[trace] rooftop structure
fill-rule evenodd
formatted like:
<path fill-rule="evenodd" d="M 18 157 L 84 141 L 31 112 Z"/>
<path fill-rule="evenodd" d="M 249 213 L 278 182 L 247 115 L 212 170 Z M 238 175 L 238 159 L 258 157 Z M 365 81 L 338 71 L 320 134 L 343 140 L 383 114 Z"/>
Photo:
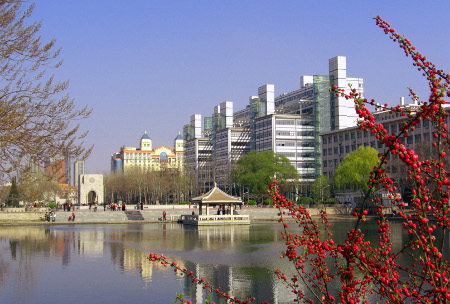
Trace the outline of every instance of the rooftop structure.
<path fill-rule="evenodd" d="M 241 205 L 242 203 L 241 199 L 227 194 L 221 190 L 215 185 L 210 191 L 200 196 L 191 199 L 192 202 L 198 204 L 199 214 L 186 215 L 182 215 L 180 221 L 184 224 L 200 226 L 209 225 L 234 225 L 238 224 L 241 225 L 245 224 L 246 225 L 250 224 L 249 215 L 239 215 L 234 209 L 236 205 Z M 214 207 L 218 206 L 216 214 L 212 213 L 210 207 Z"/>

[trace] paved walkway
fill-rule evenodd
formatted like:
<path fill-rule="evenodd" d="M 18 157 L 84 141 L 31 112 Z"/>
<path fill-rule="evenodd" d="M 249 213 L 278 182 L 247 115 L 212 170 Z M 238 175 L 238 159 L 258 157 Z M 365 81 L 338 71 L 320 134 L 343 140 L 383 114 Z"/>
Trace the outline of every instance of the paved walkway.
<path fill-rule="evenodd" d="M 66 224 L 71 223 L 78 224 L 121 224 L 161 222 L 163 212 L 166 211 L 167 215 L 167 221 L 172 222 L 177 221 L 181 215 L 191 214 L 193 210 L 198 215 L 198 209 L 194 207 L 193 208 L 167 205 L 163 206 L 152 206 L 152 209 L 139 210 L 144 220 L 130 220 L 123 211 L 114 211 L 108 210 L 104 211 L 103 208 L 99 208 L 95 213 L 93 209 L 77 209 L 73 212 L 69 212 L 61 210 L 56 211 L 56 220 L 54 224 Z M 241 209 L 237 208 L 238 214 L 249 215 L 250 221 L 275 221 L 279 219 L 278 210 L 272 207 L 244 207 Z M 35 215 L 36 220 L 31 221 L 24 219 L 4 219 L 0 221 L 0 225 L 20 225 L 33 224 L 40 225 L 49 223 L 36 219 L 44 217 L 44 212 Z M 350 210 L 344 210 L 341 208 L 327 208 L 327 213 L 331 216 L 336 216 L 340 218 L 347 218 Z M 320 209 L 316 208 L 310 208 L 309 211 L 312 216 L 317 215 Z M 75 212 L 75 222 L 69 222 L 69 217 Z M 132 207 L 126 211 L 138 211 Z M 285 217 L 287 220 L 291 217 Z M 216 209 L 212 209 L 213 213 Z"/>

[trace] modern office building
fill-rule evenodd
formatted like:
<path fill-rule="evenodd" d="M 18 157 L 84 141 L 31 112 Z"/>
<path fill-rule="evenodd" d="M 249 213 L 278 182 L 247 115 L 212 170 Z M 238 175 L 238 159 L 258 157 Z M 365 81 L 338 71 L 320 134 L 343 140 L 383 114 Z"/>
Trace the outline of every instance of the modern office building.
<path fill-rule="evenodd" d="M 122 173 L 132 169 L 138 169 L 146 171 L 160 171 L 170 169 L 183 170 L 184 150 L 184 140 L 182 135 L 178 134 L 174 140 L 174 150 L 166 146 L 161 146 L 154 149 L 152 147 L 152 141 L 146 131 L 140 140 L 140 147 L 128 147 L 122 146 L 120 152 L 111 155 L 111 173 Z"/>
<path fill-rule="evenodd" d="M 201 125 L 201 114 L 191 115 L 191 123 L 184 126 L 184 133 L 186 149 L 186 166 L 197 179 L 197 185 L 201 192 L 207 192 L 215 182 L 223 189 L 231 189 L 230 173 L 235 162 L 243 155 L 251 151 L 273 150 L 276 154 L 286 156 L 297 169 L 301 177 L 298 183 L 307 184 L 313 183 L 316 177 L 321 174 L 321 145 L 319 133 L 356 125 L 357 116 L 352 103 L 329 92 L 329 88 L 335 85 L 348 91 L 350 85 L 363 95 L 363 78 L 348 78 L 346 74 L 346 57 L 339 56 L 329 59 L 329 75 L 302 76 L 300 80 L 300 89 L 275 97 L 275 85 L 267 84 L 258 88 L 258 95 L 250 97 L 249 104 L 245 109 L 233 112 L 233 103 L 229 100 L 215 107 L 212 117 L 205 117 L 202 132 Z"/>
<path fill-rule="evenodd" d="M 378 142 L 374 133 L 362 131 L 357 126 L 328 132 L 324 132 L 320 134 L 322 142 L 322 171 L 328 178 L 332 178 L 334 172 L 345 157 L 345 156 L 358 149 L 359 146 L 369 146 L 374 148 L 380 152 L 384 152 L 385 146 Z M 407 137 L 400 137 L 401 142 L 410 148 L 415 149 L 428 150 L 426 151 L 420 151 L 428 155 L 431 151 L 431 143 L 432 135 L 436 130 L 429 120 L 423 120 L 416 126 L 414 131 L 410 131 Z M 406 116 L 390 111 L 380 111 L 374 112 L 375 122 L 381 122 L 387 130 L 389 134 L 394 133 L 398 133 L 400 129 L 408 120 L 408 115 L 415 116 L 419 109 L 419 105 L 415 104 L 404 105 L 403 98 L 401 100 L 403 112 Z M 391 166 L 387 167 L 387 173 L 395 172 L 396 168 Z M 450 111 L 449 107 L 446 111 Z"/>

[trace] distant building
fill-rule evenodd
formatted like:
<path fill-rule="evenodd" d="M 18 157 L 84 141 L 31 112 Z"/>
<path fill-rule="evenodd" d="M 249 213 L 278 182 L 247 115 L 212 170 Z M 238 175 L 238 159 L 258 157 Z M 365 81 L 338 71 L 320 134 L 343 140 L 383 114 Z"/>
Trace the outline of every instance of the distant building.
<path fill-rule="evenodd" d="M 78 187 L 70 186 L 67 184 L 59 184 L 59 186 L 61 190 L 61 194 L 56 196 L 56 200 L 55 202 L 59 204 L 63 204 L 69 201 L 73 204 L 78 204 Z"/>
<path fill-rule="evenodd" d="M 58 156 L 56 157 L 48 158 L 45 163 L 45 169 L 46 173 L 50 176 L 52 180 L 56 181 L 59 184 L 68 184 L 66 181 L 66 172 L 65 157 L 61 156 L 62 157 Z"/>
<path fill-rule="evenodd" d="M 120 151 L 111 155 L 111 173 L 122 173 L 132 169 L 139 169 L 145 171 L 160 171 L 169 169 L 183 171 L 184 149 L 184 140 L 182 135 L 180 133 L 174 140 L 174 150 L 166 146 L 161 146 L 154 149 L 152 147 L 152 141 L 146 131 L 140 140 L 140 147 L 128 147 L 122 146 Z"/>
<path fill-rule="evenodd" d="M 79 185 L 79 176 L 86 173 L 85 170 L 85 161 L 83 160 L 77 160 L 79 161 L 75 161 L 73 165 L 73 186 L 78 187 Z"/>
<path fill-rule="evenodd" d="M 73 160 L 71 155 L 65 151 L 64 155 L 65 171 L 65 176 L 64 183 L 71 185 L 73 179 L 72 177 L 74 172 L 72 172 L 72 162 Z"/>

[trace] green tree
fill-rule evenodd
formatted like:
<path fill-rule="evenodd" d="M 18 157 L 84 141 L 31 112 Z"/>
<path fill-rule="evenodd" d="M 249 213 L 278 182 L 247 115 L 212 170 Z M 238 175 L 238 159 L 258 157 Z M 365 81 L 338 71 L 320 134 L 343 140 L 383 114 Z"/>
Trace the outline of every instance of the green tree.
<path fill-rule="evenodd" d="M 0 1 L 0 132 L 0 180 L 8 175 L 14 175 L 28 168 L 30 164 L 39 165 L 43 163 L 44 158 L 53 157 L 63 153 L 77 159 L 88 157 L 91 149 L 84 149 L 82 140 L 86 134 L 79 134 L 77 121 L 89 116 L 91 110 L 86 107 L 77 110 L 74 103 L 65 92 L 68 87 L 69 81 L 58 82 L 50 71 L 61 66 L 62 62 L 59 58 L 60 49 L 55 49 L 55 39 L 43 44 L 40 34 L 41 22 L 34 22 L 29 20 L 34 8 L 34 3 L 22 0 Z"/>
<path fill-rule="evenodd" d="M 343 160 L 335 172 L 333 180 L 335 185 L 339 188 L 350 187 L 355 190 L 365 192 L 369 190 L 367 183 L 371 172 L 375 166 L 379 163 L 378 153 L 373 147 L 368 147 L 360 146 L 357 150 L 347 155 Z"/>
<path fill-rule="evenodd" d="M 315 201 L 324 201 L 331 197 L 331 188 L 328 179 L 325 175 L 320 175 L 311 187 L 312 198 L 313 197 Z"/>
<path fill-rule="evenodd" d="M 19 191 L 18 191 L 15 178 L 13 178 L 11 184 L 11 186 L 9 194 L 6 200 L 6 204 L 9 206 L 13 207 L 17 207 L 19 204 Z"/>
<path fill-rule="evenodd" d="M 249 189 L 251 193 L 261 195 L 267 193 L 267 186 L 275 177 L 278 181 L 278 184 L 282 187 L 290 182 L 298 180 L 299 176 L 296 169 L 285 156 L 277 155 L 270 150 L 259 152 L 253 151 L 245 155 L 237 161 L 236 165 L 232 173 L 233 181 Z"/>

